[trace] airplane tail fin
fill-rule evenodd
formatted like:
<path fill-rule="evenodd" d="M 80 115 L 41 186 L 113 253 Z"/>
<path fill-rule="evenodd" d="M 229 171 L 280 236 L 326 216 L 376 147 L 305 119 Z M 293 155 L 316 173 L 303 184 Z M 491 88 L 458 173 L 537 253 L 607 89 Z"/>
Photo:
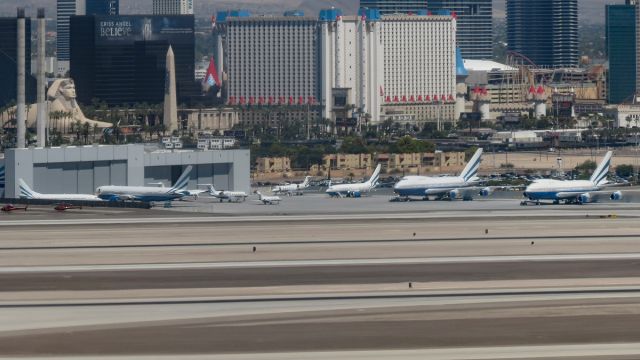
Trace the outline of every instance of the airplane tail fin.
<path fill-rule="evenodd" d="M 611 163 L 612 155 L 612 151 L 608 151 L 605 156 L 596 169 L 593 174 L 590 180 L 593 184 L 597 185 L 604 181 L 608 174 Z"/>
<path fill-rule="evenodd" d="M 258 195 L 260 201 L 261 200 L 263 199 L 263 194 L 259 191 L 254 192 Z"/>
<path fill-rule="evenodd" d="M 34 199 L 38 198 L 39 193 L 36 192 L 29 187 L 23 179 L 19 179 L 19 184 L 20 196 L 18 197 L 25 199 Z"/>
<path fill-rule="evenodd" d="M 170 190 L 169 192 L 175 192 L 184 190 L 187 188 L 189 181 L 190 174 L 193 167 L 190 164 L 184 171 Z"/>
<path fill-rule="evenodd" d="M 479 148 L 475 153 L 466 166 L 460 175 L 460 176 L 466 183 L 476 176 L 480 166 L 481 162 L 481 157 L 483 152 L 483 148 Z"/>
<path fill-rule="evenodd" d="M 214 184 L 198 184 L 196 185 L 200 187 L 204 187 L 208 190 L 205 190 L 211 195 L 213 195 L 216 191 L 213 185 Z"/>
<path fill-rule="evenodd" d="M 378 183 L 381 170 L 381 164 L 378 164 L 372 175 L 367 182 L 371 186 L 373 187 L 374 186 Z"/>
<path fill-rule="evenodd" d="M 305 187 L 309 185 L 311 178 L 311 176 L 306 176 L 304 182 L 302 184 L 303 187 Z"/>

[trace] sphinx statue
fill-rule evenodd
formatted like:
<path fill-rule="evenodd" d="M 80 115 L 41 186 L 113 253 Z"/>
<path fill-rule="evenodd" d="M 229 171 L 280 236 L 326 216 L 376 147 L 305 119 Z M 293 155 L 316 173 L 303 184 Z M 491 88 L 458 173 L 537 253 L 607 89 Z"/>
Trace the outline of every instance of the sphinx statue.
<path fill-rule="evenodd" d="M 67 78 L 65 79 L 56 79 L 50 86 L 47 92 L 47 104 L 49 116 L 47 128 L 53 128 L 61 132 L 69 131 L 72 127 L 69 125 L 79 122 L 83 125 L 87 123 L 92 127 L 96 126 L 101 129 L 113 127 L 111 123 L 93 120 L 86 118 L 76 99 L 76 94 L 75 85 L 72 79 Z M 37 110 L 37 104 L 30 104 L 26 106 L 27 117 L 26 115 L 27 127 L 36 128 Z M 0 116 L 0 119 L 5 119 L 9 117 L 9 114 L 15 114 L 15 106 Z"/>

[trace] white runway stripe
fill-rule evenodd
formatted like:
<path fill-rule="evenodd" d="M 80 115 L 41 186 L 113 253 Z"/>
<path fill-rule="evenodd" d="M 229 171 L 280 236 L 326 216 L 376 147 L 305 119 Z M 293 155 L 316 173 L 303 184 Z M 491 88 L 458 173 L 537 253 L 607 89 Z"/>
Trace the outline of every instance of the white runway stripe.
<path fill-rule="evenodd" d="M 592 261 L 615 260 L 640 260 L 640 253 L 630 253 L 626 254 L 586 254 L 564 255 L 526 255 L 504 256 L 475 256 L 419 258 L 371 259 L 312 260 L 276 261 L 238 262 L 188 263 L 142 264 L 107 265 L 44 266 L 0 267 L 0 274 L 46 272 L 71 272 L 104 271 L 153 270 L 192 269 L 237 268 L 276 267 L 325 266 L 380 265 L 415 264 L 488 263 L 504 262 L 543 261 Z"/>

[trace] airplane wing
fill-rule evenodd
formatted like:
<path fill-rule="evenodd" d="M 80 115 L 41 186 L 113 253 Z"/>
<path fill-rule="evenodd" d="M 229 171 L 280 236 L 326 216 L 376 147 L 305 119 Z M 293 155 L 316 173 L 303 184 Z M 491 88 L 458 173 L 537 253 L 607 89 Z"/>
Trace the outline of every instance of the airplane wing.
<path fill-rule="evenodd" d="M 576 198 L 582 195 L 583 195 L 583 193 L 569 192 L 560 192 L 556 194 L 556 197 L 559 199 L 567 199 Z"/>
<path fill-rule="evenodd" d="M 599 202 L 605 200 L 612 200 L 617 201 L 622 200 L 624 194 L 620 191 L 594 191 L 592 192 L 577 193 L 575 192 L 561 192 L 555 195 L 560 200 L 569 200 L 574 199 L 581 203 L 588 203 Z"/>
<path fill-rule="evenodd" d="M 134 195 L 126 194 L 122 194 L 120 195 L 111 195 L 108 199 L 108 201 L 129 201 L 138 200 L 138 198 Z"/>
<path fill-rule="evenodd" d="M 475 196 L 487 197 L 491 195 L 495 190 L 501 187 L 485 187 L 471 186 L 473 187 L 468 187 L 452 189 L 449 192 L 449 197 L 452 199 L 457 199 L 472 200 Z"/>

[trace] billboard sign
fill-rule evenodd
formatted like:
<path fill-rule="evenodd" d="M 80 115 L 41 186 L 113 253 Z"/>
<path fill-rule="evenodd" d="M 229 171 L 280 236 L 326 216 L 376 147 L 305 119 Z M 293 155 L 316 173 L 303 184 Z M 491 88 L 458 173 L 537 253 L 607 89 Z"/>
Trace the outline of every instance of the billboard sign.
<path fill-rule="evenodd" d="M 145 41 L 164 40 L 173 43 L 192 43 L 194 36 L 194 17 L 190 15 L 162 16 L 141 15 L 133 15 L 129 16 L 96 16 L 96 43 L 103 44 L 108 44 L 129 43 L 137 41 Z"/>

